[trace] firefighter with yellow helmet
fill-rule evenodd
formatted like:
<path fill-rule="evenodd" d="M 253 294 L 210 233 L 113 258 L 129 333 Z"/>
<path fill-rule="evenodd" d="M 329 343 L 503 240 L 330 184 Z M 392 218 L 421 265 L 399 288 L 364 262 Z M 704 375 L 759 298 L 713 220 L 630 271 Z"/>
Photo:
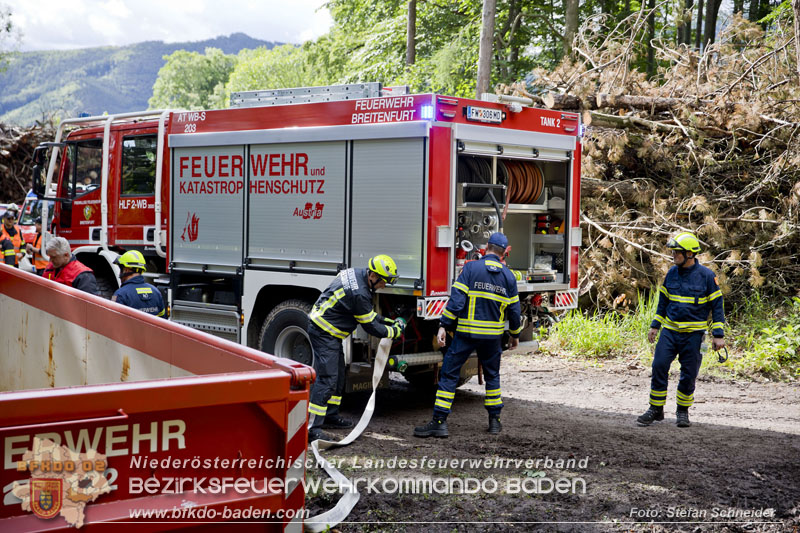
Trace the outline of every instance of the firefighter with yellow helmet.
<path fill-rule="evenodd" d="M 681 369 L 678 385 L 676 419 L 678 427 L 690 427 L 688 411 L 694 400 L 695 382 L 702 361 L 701 346 L 706 330 L 710 330 L 713 336 L 713 349 L 717 351 L 725 347 L 723 298 L 714 273 L 697 261 L 696 256 L 702 249 L 696 236 L 688 232 L 683 232 L 668 240 L 667 247 L 673 251 L 673 265 L 668 272 L 661 287 L 656 313 L 648 334 L 648 340 L 652 343 L 658 339 L 653 360 L 649 409 L 636 420 L 639 426 L 647 426 L 664 419 L 663 409 L 666 402 L 669 368 L 675 357 L 679 358 Z"/>
<path fill-rule="evenodd" d="M 120 287 L 112 296 L 112 300 L 132 308 L 160 317 L 165 317 L 165 308 L 160 291 L 154 286 L 145 282 L 143 275 L 146 269 L 145 258 L 141 252 L 133 250 L 120 255 L 114 262 L 121 267 L 120 278 L 122 283 Z"/>
<path fill-rule="evenodd" d="M 371 335 L 381 338 L 396 338 L 401 336 L 405 325 L 405 321 L 384 318 L 373 310 L 373 296 L 376 291 L 396 282 L 398 275 L 395 261 L 387 255 L 377 255 L 369 260 L 367 268 L 351 268 L 341 271 L 334 280 L 318 299 L 309 314 L 308 332 L 314 356 L 313 364 L 317 377 L 310 391 L 309 414 L 309 441 L 329 438 L 322 432 L 322 428 L 352 428 L 352 422 L 338 415 L 345 382 L 345 365 L 342 341 L 350 335 L 359 324 Z"/>

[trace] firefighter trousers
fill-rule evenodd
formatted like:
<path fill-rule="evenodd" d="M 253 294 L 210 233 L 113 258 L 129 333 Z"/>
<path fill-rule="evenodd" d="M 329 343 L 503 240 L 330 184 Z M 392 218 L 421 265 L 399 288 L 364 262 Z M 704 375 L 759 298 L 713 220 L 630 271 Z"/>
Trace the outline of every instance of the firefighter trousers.
<path fill-rule="evenodd" d="M 486 390 L 484 404 L 490 415 L 498 415 L 503 407 L 500 388 L 500 365 L 502 350 L 500 337 L 485 339 L 473 339 L 456 332 L 452 343 L 444 358 L 442 367 L 440 371 L 438 387 L 434 407 L 434 418 L 445 419 L 450 412 L 460 374 L 461 368 L 473 352 L 477 351 L 478 357 L 483 369 Z"/>
<path fill-rule="evenodd" d="M 332 336 L 318 327 L 313 322 L 309 322 L 307 331 L 310 339 L 313 352 L 313 367 L 317 376 L 316 380 L 312 385 L 310 393 L 309 414 L 313 416 L 313 421 L 309 426 L 316 429 L 322 425 L 326 415 L 334 415 L 338 413 L 345 382 L 345 364 L 342 340 Z"/>
<path fill-rule="evenodd" d="M 650 404 L 657 407 L 663 407 L 666 402 L 669 368 L 677 355 L 681 368 L 677 391 L 677 404 L 679 408 L 687 408 L 693 404 L 696 378 L 702 361 L 701 346 L 704 335 L 703 331 L 684 333 L 678 332 L 662 327 L 655 351 L 652 367 L 652 373 L 650 397 Z"/>

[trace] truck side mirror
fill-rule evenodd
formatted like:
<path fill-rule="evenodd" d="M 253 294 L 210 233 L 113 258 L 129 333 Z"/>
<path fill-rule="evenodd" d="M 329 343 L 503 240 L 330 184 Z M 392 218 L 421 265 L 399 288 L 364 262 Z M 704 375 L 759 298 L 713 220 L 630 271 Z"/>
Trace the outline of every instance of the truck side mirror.
<path fill-rule="evenodd" d="M 33 191 L 36 195 L 40 199 L 46 196 L 46 174 L 43 175 L 42 170 L 45 164 L 45 156 L 49 148 L 54 147 L 64 148 L 67 144 L 63 143 L 45 142 L 36 147 L 33 154 L 33 161 L 34 165 L 32 171 Z"/>
<path fill-rule="evenodd" d="M 41 167 L 39 164 L 35 164 L 32 171 L 33 191 L 39 199 L 43 198 L 45 194 L 45 184 L 41 177 Z"/>

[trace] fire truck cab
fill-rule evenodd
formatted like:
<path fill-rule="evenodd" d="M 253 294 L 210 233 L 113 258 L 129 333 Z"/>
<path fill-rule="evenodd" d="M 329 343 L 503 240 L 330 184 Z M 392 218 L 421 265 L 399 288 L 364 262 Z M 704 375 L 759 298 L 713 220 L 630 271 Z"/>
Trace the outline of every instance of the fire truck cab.
<path fill-rule="evenodd" d="M 378 313 L 411 319 L 403 337 L 395 342 L 388 367 L 416 383 L 433 383 L 443 355 L 434 338 L 451 287 L 465 262 L 480 257 L 492 232 L 504 231 L 512 247 L 506 263 L 516 274 L 528 339 L 543 312 L 577 307 L 578 283 L 581 126 L 578 114 L 526 107 L 516 98 L 491 96 L 480 101 L 432 94 L 408 94 L 405 88 L 383 88 L 379 83 L 341 86 L 233 93 L 230 109 L 203 111 L 158 111 L 67 120 L 60 126 L 55 142 L 40 146 L 35 155 L 34 179 L 38 194 L 56 187 L 53 233 L 68 238 L 80 260 L 93 269 L 106 295 L 119 286 L 114 258 L 128 249 L 140 250 L 148 260 L 148 274 L 168 295 L 170 319 L 279 356 L 310 364 L 314 360 L 305 330 L 311 306 L 337 273 L 349 267 L 365 267 L 370 256 L 385 253 L 395 258 L 400 280 L 374 297 Z M 378 342 L 359 329 L 344 342 L 349 373 L 347 391 L 371 387 L 371 362 Z M 475 358 L 463 368 L 463 381 L 477 373 Z M 48 173 L 41 172 L 49 155 Z"/>

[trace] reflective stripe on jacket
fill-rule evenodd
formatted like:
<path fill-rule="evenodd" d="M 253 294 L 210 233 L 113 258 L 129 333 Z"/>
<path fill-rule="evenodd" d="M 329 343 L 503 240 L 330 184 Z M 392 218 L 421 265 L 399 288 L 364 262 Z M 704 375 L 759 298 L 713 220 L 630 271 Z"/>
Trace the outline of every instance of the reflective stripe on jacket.
<path fill-rule="evenodd" d="M 363 268 L 355 269 L 351 268 L 340 272 L 334 280 L 318 299 L 309 314 L 309 319 L 327 333 L 337 338 L 343 339 L 350 335 L 359 324 L 371 335 L 381 338 L 394 336 L 394 330 L 387 327 L 382 323 L 384 319 L 373 310 L 372 295 L 368 283 L 368 270 Z"/>
<path fill-rule="evenodd" d="M 488 254 L 481 259 L 466 263 L 457 280 L 453 283 L 450 298 L 440 320 L 441 326 L 474 338 L 486 338 L 500 336 L 504 332 L 506 318 L 509 323 L 509 333 L 514 337 L 518 337 L 521 331 L 520 305 L 516 279 L 509 269 L 501 263 L 499 257 L 493 254 Z"/>
<path fill-rule="evenodd" d="M 650 328 L 665 328 L 682 333 L 711 330 L 714 337 L 723 337 L 725 320 L 722 293 L 717 283 L 714 273 L 708 268 L 696 262 L 690 268 L 671 267 L 665 278 L 664 284 L 660 287 L 658 304 L 655 316 Z"/>
<path fill-rule="evenodd" d="M 132 308 L 157 316 L 165 316 L 165 309 L 162 296 L 159 290 L 154 286 L 145 282 L 144 277 L 140 275 L 136 275 L 123 282 L 121 287 L 114 293 L 112 300 Z"/>

